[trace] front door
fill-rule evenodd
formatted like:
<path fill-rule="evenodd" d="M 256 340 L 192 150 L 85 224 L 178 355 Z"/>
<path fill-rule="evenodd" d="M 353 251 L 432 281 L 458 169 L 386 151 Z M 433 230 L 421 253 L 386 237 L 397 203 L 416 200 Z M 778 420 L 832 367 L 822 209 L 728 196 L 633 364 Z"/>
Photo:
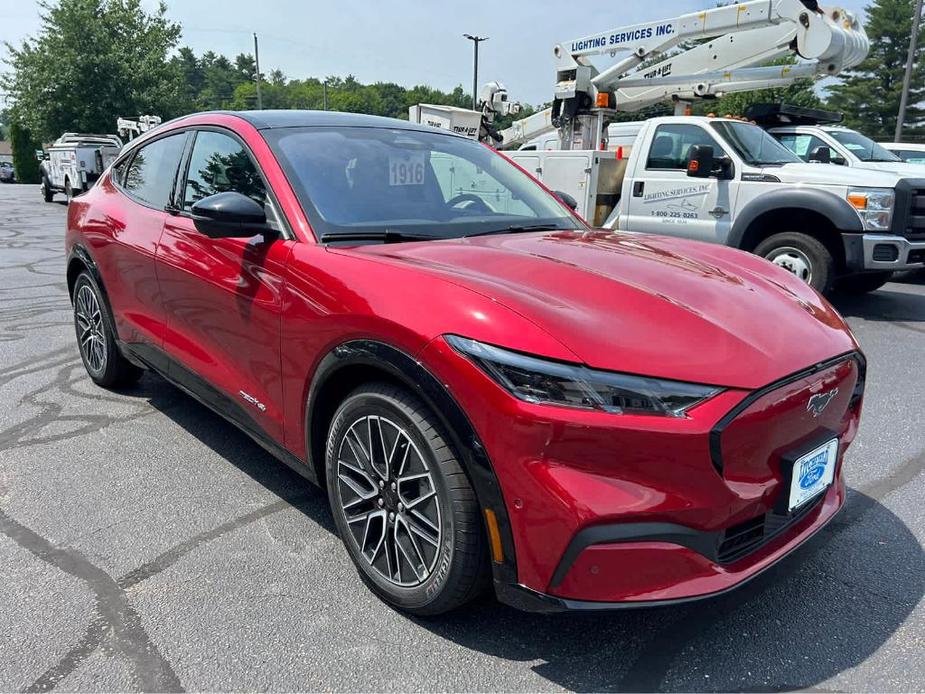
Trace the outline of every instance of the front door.
<path fill-rule="evenodd" d="M 187 175 L 180 180 L 175 196 L 176 212 L 167 216 L 157 255 L 157 268 L 168 324 L 164 344 L 165 351 L 173 358 L 172 375 L 210 398 L 232 418 L 249 428 L 254 421 L 264 433 L 281 442 L 283 435 L 282 389 L 280 378 L 280 313 L 285 270 L 293 242 L 287 239 L 264 179 L 244 143 L 228 131 L 198 130 L 191 148 Z M 265 234 L 256 229 L 253 237 L 212 239 L 197 231 L 191 216 L 192 205 L 203 197 L 226 191 L 240 192 L 264 205 L 275 232 Z"/>
<path fill-rule="evenodd" d="M 661 124 L 656 130 L 646 157 L 644 171 L 638 171 L 632 186 L 625 227 L 621 222 L 621 228 L 632 231 L 673 235 L 716 243 L 724 243 L 731 228 L 732 193 L 735 189 L 731 181 L 714 178 L 695 178 L 687 176 L 690 149 L 695 145 L 711 145 L 716 158 L 729 156 L 706 129 L 698 124 Z"/>

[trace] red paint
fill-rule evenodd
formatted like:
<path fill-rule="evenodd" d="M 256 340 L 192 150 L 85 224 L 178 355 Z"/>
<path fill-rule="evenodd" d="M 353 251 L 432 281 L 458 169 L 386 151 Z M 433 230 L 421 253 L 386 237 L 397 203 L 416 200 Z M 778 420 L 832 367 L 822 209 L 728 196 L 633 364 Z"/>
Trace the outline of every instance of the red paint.
<path fill-rule="evenodd" d="M 720 530 L 766 512 L 781 492 L 779 457 L 804 443 L 822 425 L 840 435 L 842 456 L 856 434 L 860 408 L 848 405 L 858 375 L 854 362 L 847 362 L 761 397 L 734 420 L 722 437 L 723 477 L 712 467 L 709 444 L 710 429 L 753 390 L 859 347 L 833 307 L 804 284 L 753 255 L 680 239 L 599 232 L 537 233 L 430 242 L 327 248 L 319 245 L 289 183 L 259 131 L 235 115 L 203 114 L 175 121 L 167 129 L 214 124 L 235 130 L 260 164 L 297 239 L 289 241 L 211 240 L 195 231 L 190 220 L 138 205 L 114 187 L 107 176 L 69 207 L 66 247 L 81 244 L 97 265 L 111 302 L 121 340 L 154 344 L 237 402 L 242 389 L 265 405 L 265 412 L 247 410 L 267 433 L 304 461 L 307 390 L 319 361 L 337 345 L 355 338 L 377 339 L 414 356 L 445 385 L 466 412 L 487 451 L 500 482 L 514 536 L 519 582 L 535 590 L 581 600 L 655 600 L 704 594 L 730 587 L 783 556 L 825 522 L 845 501 L 841 472 L 817 511 L 755 553 L 730 566 L 719 566 L 686 548 L 660 543 L 604 544 L 585 550 L 559 587 L 550 588 L 550 578 L 575 532 L 600 523 L 666 521 L 706 531 Z M 608 369 L 722 386 L 728 389 L 682 418 L 624 416 L 528 404 L 515 399 L 441 339 L 448 332 L 527 353 Z M 810 394 L 836 387 L 840 392 L 818 420 L 805 409 Z"/>

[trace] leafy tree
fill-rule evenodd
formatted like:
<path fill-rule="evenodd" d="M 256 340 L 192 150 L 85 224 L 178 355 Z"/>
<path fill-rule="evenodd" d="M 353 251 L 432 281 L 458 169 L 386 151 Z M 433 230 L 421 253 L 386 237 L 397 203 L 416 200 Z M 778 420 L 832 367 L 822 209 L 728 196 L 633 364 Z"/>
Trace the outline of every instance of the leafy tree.
<path fill-rule="evenodd" d="M 874 0 L 866 9 L 866 30 L 871 42 L 870 55 L 859 66 L 847 72 L 844 80 L 830 89 L 829 106 L 845 113 L 845 125 L 861 130 L 873 139 L 892 139 L 895 129 L 913 19 L 914 0 Z M 905 124 L 913 127 L 925 123 L 925 110 L 921 105 L 925 96 L 925 47 L 920 41 L 917 53 Z"/>
<path fill-rule="evenodd" d="M 21 183 L 39 183 L 41 179 L 38 161 L 35 154 L 36 150 L 41 149 L 41 144 L 34 139 L 29 129 L 14 119 L 10 126 L 10 135 L 13 157 L 13 162 L 16 180 Z"/>
<path fill-rule="evenodd" d="M 42 139 L 51 140 L 65 131 L 112 132 L 116 117 L 152 113 L 168 117 L 175 115 L 181 105 L 180 77 L 167 55 L 178 43 L 181 28 L 166 18 L 163 2 L 152 14 L 145 11 L 140 0 L 43 0 L 41 29 L 36 37 L 27 39 L 18 48 L 6 43 L 12 72 L 0 79 L 0 84 L 10 93 L 17 116 L 29 130 Z"/>

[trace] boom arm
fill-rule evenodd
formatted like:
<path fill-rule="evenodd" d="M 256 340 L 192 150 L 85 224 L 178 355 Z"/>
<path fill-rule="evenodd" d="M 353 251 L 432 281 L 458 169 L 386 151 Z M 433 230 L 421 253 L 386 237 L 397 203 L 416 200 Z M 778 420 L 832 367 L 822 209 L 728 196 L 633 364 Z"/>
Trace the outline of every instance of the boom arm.
<path fill-rule="evenodd" d="M 869 40 L 855 15 L 839 8 L 822 8 L 813 0 L 754 0 L 663 20 L 617 28 L 556 45 L 554 52 L 558 76 L 552 109 L 515 123 L 501 134 L 506 148 L 559 128 L 563 147 L 597 148 L 606 130 L 606 119 L 616 111 L 635 111 L 664 100 L 686 101 L 734 92 L 787 85 L 799 79 L 834 75 L 863 61 L 869 49 Z M 703 41 L 699 45 L 671 56 L 653 66 L 639 69 L 641 62 L 691 41 Z M 629 53 L 601 72 L 587 58 L 596 55 L 614 55 Z M 772 59 L 794 54 L 804 61 L 791 66 L 762 66 Z"/>

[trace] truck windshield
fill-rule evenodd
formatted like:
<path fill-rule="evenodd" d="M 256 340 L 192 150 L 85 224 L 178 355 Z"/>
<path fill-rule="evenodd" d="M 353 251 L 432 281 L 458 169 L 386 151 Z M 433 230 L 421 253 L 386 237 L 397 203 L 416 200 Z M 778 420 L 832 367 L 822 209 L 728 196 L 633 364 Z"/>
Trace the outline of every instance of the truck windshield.
<path fill-rule="evenodd" d="M 746 163 L 753 166 L 778 166 L 790 163 L 802 163 L 801 159 L 758 126 L 748 123 L 727 120 L 725 121 L 716 121 L 712 125 Z"/>
<path fill-rule="evenodd" d="M 295 127 L 263 131 L 285 171 L 314 230 L 325 240 L 381 240 L 385 242 L 455 238 L 466 236 L 545 229 L 573 229 L 582 226 L 570 211 L 509 161 L 476 142 L 458 136 L 405 129 L 361 127 Z"/>
<path fill-rule="evenodd" d="M 865 136 L 857 132 L 849 130 L 842 131 L 829 131 L 830 135 L 843 145 L 855 156 L 861 161 L 870 162 L 902 162 L 901 158 Z"/>

